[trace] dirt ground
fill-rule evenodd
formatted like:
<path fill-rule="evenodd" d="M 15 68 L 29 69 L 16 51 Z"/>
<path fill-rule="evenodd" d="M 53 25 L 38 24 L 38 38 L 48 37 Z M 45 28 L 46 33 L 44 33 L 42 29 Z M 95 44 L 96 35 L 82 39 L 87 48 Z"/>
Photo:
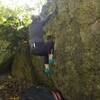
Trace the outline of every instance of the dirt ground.
<path fill-rule="evenodd" d="M 20 100 L 21 95 L 22 95 L 25 90 L 33 85 L 34 84 L 31 84 L 27 82 L 24 80 L 19 80 L 15 78 L 8 75 L 4 76 L 0 76 L 0 100 Z"/>

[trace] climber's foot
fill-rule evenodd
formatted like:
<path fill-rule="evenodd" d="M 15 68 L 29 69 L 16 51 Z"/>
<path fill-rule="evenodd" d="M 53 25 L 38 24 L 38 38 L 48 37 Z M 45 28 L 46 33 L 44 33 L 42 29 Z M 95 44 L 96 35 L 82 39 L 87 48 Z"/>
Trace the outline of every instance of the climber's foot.
<path fill-rule="evenodd" d="M 51 76 L 53 74 L 53 70 L 50 68 L 45 68 L 44 70 L 44 74 L 47 76 Z"/>
<path fill-rule="evenodd" d="M 55 59 L 49 59 L 49 64 L 55 64 L 56 63 Z"/>

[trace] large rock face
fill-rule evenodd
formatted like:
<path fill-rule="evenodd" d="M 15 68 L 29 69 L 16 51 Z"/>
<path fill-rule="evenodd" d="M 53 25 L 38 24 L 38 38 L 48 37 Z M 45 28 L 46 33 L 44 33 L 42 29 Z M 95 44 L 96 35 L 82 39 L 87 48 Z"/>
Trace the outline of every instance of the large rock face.
<path fill-rule="evenodd" d="M 54 75 L 52 77 L 52 81 L 50 76 L 49 80 L 49 82 L 47 77 L 43 76 L 43 70 L 44 68 L 43 61 L 41 62 L 42 58 L 38 59 L 33 56 L 33 60 L 32 60 L 35 70 L 35 76 L 37 81 L 41 83 L 41 82 L 46 83 L 44 82 L 45 80 L 47 84 L 50 83 L 50 85 L 54 84 L 62 93 L 65 98 L 65 100 L 100 100 L 100 44 L 99 46 L 100 40 L 100 0 L 57 0 L 58 10 L 58 16 L 56 16 L 53 20 L 53 18 L 50 20 L 45 28 L 47 34 L 51 34 L 55 36 L 55 51 L 56 65 L 54 66 L 50 66 L 52 67 L 54 71 Z M 30 67 L 30 60 L 27 49 L 22 47 L 18 53 L 15 57 L 15 60 L 13 64 L 14 68 L 14 70 L 13 74 L 18 77 L 23 78 L 21 79 L 26 78 L 27 80 L 31 80 L 32 78 L 30 72 L 31 72 Z M 24 75 L 23 69 L 25 70 L 25 74 Z M 22 72 L 21 70 L 20 68 L 22 68 Z M 19 70 L 21 71 L 19 74 Z"/>
<path fill-rule="evenodd" d="M 56 85 L 61 91 L 66 99 L 67 97 L 68 99 L 69 100 L 100 100 L 100 52 L 100 44 L 99 46 L 100 40 L 100 1 L 98 0 L 57 0 L 57 4 L 59 9 L 57 17 L 50 21 L 46 27 L 46 31 L 51 34 L 55 35 L 56 39 L 56 41 L 55 39 L 56 45 L 55 49 L 57 63 L 55 67 L 54 68 L 55 73 L 53 77 L 53 79 Z"/>

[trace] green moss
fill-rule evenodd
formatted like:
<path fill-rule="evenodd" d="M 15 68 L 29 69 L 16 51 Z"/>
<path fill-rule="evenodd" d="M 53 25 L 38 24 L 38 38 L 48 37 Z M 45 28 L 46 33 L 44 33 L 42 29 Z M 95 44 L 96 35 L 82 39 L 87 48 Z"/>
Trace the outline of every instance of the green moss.
<path fill-rule="evenodd" d="M 95 22 L 96 18 L 96 5 L 93 5 L 90 1 L 89 3 L 82 5 L 81 5 L 76 9 L 75 14 L 76 17 L 78 22 L 81 24 L 93 24 L 91 23 Z"/>
<path fill-rule="evenodd" d="M 100 85 L 100 82 L 96 80 L 100 79 L 99 78 L 99 73 L 96 72 L 98 72 L 97 69 L 99 69 L 100 61 L 97 59 L 100 59 L 100 54 L 99 56 L 100 50 L 100 45 L 99 47 L 100 40 L 99 36 L 100 32 L 99 26 L 99 20 L 97 16 L 100 9 L 99 8 L 98 3 L 100 3 L 99 0 L 98 1 L 92 0 L 80 1 L 82 2 L 76 1 L 62 0 L 58 0 L 59 9 L 59 13 L 57 17 L 55 19 L 51 20 L 53 22 L 48 23 L 48 25 L 46 27 L 46 31 L 52 34 L 56 37 L 55 40 L 56 45 L 55 47 L 56 61 L 57 63 L 55 67 L 54 68 L 55 73 L 53 77 L 53 80 L 55 84 L 55 86 L 59 88 L 63 94 L 65 98 L 68 98 L 68 100 L 96 100 L 100 99 L 100 98 L 98 95 L 98 94 L 100 91 L 100 90 L 96 88 Z M 65 9 L 65 5 L 66 3 L 67 7 Z M 77 4 L 77 8 L 76 6 Z"/>

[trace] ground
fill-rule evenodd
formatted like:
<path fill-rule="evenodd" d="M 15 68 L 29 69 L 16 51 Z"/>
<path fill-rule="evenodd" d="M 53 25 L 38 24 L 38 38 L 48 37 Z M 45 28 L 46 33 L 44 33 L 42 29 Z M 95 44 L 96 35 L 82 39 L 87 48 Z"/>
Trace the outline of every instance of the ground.
<path fill-rule="evenodd" d="M 0 79 L 0 100 L 14 100 L 14 99 L 11 98 L 15 97 L 19 98 L 17 97 L 21 98 L 20 97 L 25 90 L 26 89 L 34 85 L 32 84 L 31 84 L 25 81 L 24 80 L 20 81 L 17 79 L 8 75 L 4 75 L 6 76 L 1 76 Z M 15 100 L 19 100 L 20 99 L 15 99 Z"/>

